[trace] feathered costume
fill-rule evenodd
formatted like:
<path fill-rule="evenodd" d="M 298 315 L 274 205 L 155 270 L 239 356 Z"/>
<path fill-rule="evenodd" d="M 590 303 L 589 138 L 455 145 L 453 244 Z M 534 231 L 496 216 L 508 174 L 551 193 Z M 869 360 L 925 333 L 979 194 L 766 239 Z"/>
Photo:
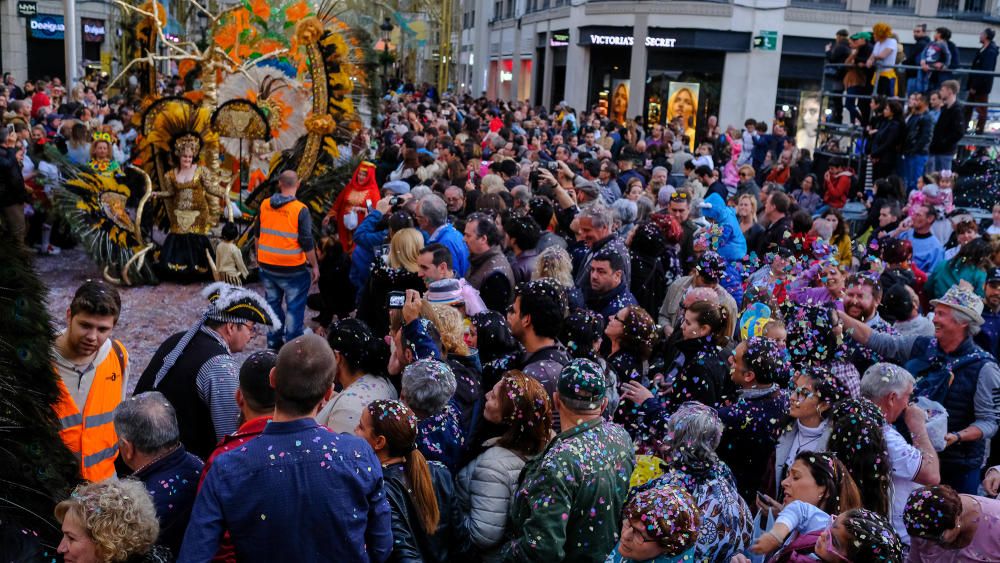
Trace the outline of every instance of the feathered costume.
<path fill-rule="evenodd" d="M 147 255 L 154 246 L 147 243 L 140 227 L 138 219 L 152 190 L 150 179 L 142 171 L 131 166 L 123 170 L 126 174 L 112 174 L 96 172 L 89 169 L 63 166 L 62 171 L 69 179 L 53 190 L 56 208 L 68 222 L 75 237 L 79 240 L 95 262 L 102 266 L 105 278 L 112 282 L 128 285 L 136 283 L 153 283 L 157 281 Z M 135 215 L 130 213 L 129 203 L 138 194 L 139 202 Z"/>
<path fill-rule="evenodd" d="M 266 178 L 242 207 L 252 212 L 275 190 L 278 175 L 285 170 L 296 170 L 302 183 L 297 198 L 308 206 L 317 228 L 361 157 L 348 148 L 361 128 L 370 89 L 368 77 L 375 67 L 370 35 L 334 17 L 336 2 L 326 1 L 314 12 L 306 0 L 243 1 L 221 15 L 212 26 L 212 45 L 226 54 L 217 56 L 216 72 L 204 72 L 203 106 L 190 101 L 198 91 L 147 102 L 133 162 L 149 177 L 138 182 L 121 180 L 121 174 L 102 179 L 92 170 L 69 170 L 61 208 L 109 280 L 126 284 L 156 282 L 156 275 L 188 280 L 208 275 L 209 237 L 228 201 L 229 173 L 221 171 L 219 124 L 213 124 L 213 112 L 233 103 L 253 104 L 255 112 L 231 112 L 233 117 L 264 116 L 266 133 L 251 142 L 275 150 Z M 156 25 L 163 25 L 163 7 L 151 0 L 142 9 L 157 16 L 141 18 L 130 34 L 140 55 L 156 51 Z M 197 140 L 195 175 L 177 182 L 175 151 L 181 140 Z M 155 228 L 168 233 L 159 247 L 153 241 Z M 153 96 L 148 74 L 139 83 Z M 258 166 L 263 166 L 268 152 L 260 150 Z M 246 235 L 238 241 L 245 250 L 250 243 Z M 222 100 L 214 95 L 217 79 Z M 127 177 L 139 173 L 124 167 Z M 159 197 L 146 201 L 152 191 Z M 190 56 L 182 61 L 192 65 Z"/>
<path fill-rule="evenodd" d="M 45 548 L 51 558 L 60 539 L 60 529 L 53 516 L 53 509 L 79 481 L 79 463 L 59 436 L 59 425 L 52 407 L 59 399 L 58 376 L 52 367 L 51 352 L 54 334 L 45 303 L 47 291 L 36 275 L 26 252 L 7 232 L 0 234 L 0 453 L 0 556 L 0 561 L 43 560 L 38 548 Z M 28 552 L 38 557 L 27 557 Z"/>

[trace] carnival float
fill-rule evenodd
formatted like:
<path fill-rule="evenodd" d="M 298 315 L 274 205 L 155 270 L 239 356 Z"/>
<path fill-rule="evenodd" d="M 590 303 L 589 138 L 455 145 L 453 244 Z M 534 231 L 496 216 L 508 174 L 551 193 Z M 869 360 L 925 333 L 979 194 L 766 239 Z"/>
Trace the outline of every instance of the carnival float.
<path fill-rule="evenodd" d="M 212 248 L 222 221 L 233 221 L 242 227 L 239 243 L 247 250 L 253 247 L 250 228 L 261 201 L 273 192 L 279 173 L 294 169 L 302 183 L 297 197 L 311 208 L 317 228 L 368 145 L 359 139 L 369 119 L 374 94 L 369 78 L 375 63 L 369 33 L 349 23 L 353 14 L 333 0 L 313 4 L 304 0 L 245 0 L 215 15 L 193 0 L 190 5 L 208 19 L 208 31 L 202 44 L 166 36 L 164 7 L 154 0 L 138 5 L 118 0 L 114 2 L 129 16 L 130 61 L 110 83 L 111 88 L 129 81 L 138 84 L 142 111 L 135 114 L 138 134 L 129 162 L 113 161 L 114 133 L 103 129 L 93 134 L 91 161 L 85 166 L 62 165 L 63 184 L 54 191 L 57 209 L 109 281 L 122 285 L 153 284 L 162 279 L 189 281 L 209 278 L 212 268 Z M 178 95 L 160 93 L 157 69 L 175 69 L 186 89 Z"/>

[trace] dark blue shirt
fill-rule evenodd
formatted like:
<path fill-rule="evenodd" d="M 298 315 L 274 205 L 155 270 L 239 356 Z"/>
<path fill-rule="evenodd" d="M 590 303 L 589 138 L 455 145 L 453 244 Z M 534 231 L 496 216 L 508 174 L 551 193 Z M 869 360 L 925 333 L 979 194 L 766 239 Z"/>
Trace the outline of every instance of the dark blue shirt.
<path fill-rule="evenodd" d="M 382 469 L 379 461 L 369 445 L 358 437 L 331 432 L 310 417 L 289 422 L 269 422 L 260 436 L 216 458 L 207 474 L 196 501 L 178 561 L 202 563 L 213 559 L 224 531 L 228 529 L 239 561 L 322 561 L 383 562 L 389 557 L 392 547 L 390 509 L 384 494 Z"/>
<path fill-rule="evenodd" d="M 195 456 L 187 452 L 183 445 L 179 445 L 174 451 L 134 473 L 133 477 L 141 480 L 152 497 L 160 527 L 157 543 L 168 547 L 173 554 L 178 552 L 187 527 L 198 489 L 198 484 L 204 463 Z"/>

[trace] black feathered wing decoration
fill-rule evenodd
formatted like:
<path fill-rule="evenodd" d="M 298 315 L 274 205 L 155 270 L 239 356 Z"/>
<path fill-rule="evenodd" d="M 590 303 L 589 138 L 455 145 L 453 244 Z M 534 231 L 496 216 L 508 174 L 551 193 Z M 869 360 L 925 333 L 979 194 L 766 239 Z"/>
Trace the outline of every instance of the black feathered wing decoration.
<path fill-rule="evenodd" d="M 47 290 L 34 271 L 27 250 L 4 231 L 0 233 L 0 527 L 28 530 L 38 534 L 39 541 L 54 551 L 61 534 L 53 515 L 54 505 L 66 497 L 79 480 L 79 462 L 65 445 L 59 435 L 59 424 L 52 406 L 59 400 L 58 376 L 53 367 L 51 352 L 54 335 L 46 305 Z"/>

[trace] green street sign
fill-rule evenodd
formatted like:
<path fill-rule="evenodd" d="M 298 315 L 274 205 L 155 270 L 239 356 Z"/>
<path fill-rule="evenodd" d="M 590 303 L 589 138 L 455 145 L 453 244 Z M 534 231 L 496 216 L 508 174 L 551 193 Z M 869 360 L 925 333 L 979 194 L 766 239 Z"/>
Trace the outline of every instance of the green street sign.
<path fill-rule="evenodd" d="M 778 32 L 774 31 L 760 31 L 758 35 L 753 38 L 753 47 L 767 51 L 775 51 L 777 47 Z"/>

